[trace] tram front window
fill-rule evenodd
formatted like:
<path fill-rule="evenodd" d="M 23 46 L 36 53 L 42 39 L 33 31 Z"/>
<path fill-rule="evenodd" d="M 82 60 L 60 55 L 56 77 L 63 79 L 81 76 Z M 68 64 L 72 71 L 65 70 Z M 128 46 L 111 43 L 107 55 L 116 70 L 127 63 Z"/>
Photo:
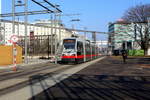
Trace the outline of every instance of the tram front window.
<path fill-rule="evenodd" d="M 75 49 L 75 45 L 73 44 L 64 44 L 64 48 L 67 49 Z"/>
<path fill-rule="evenodd" d="M 75 49 L 75 40 L 73 39 L 66 39 L 68 40 L 64 40 L 64 49 Z"/>

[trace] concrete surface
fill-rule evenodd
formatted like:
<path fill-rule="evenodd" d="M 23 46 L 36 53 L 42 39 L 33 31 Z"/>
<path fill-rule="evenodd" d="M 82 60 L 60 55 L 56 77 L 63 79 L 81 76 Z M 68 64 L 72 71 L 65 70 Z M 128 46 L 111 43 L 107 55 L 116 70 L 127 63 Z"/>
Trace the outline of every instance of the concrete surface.
<path fill-rule="evenodd" d="M 104 58 L 104 57 L 97 59 L 90 62 L 85 63 L 77 65 L 77 66 L 63 71 L 59 73 L 56 73 L 56 74 L 49 77 L 45 79 L 40 81 L 40 82 L 33 84 L 32 85 L 32 80 L 29 80 L 31 84 L 30 85 L 20 89 L 7 94 L 1 96 L 0 99 L 1 100 L 26 100 L 40 93 L 46 89 L 47 89 L 52 86 L 58 83 L 72 75 L 81 70 L 92 64 L 93 64 L 100 60 Z M 37 76 L 33 76 L 29 78 L 35 77 Z M 40 76 L 40 75 L 41 74 L 37 75 Z M 42 84 L 42 88 L 41 86 Z"/>

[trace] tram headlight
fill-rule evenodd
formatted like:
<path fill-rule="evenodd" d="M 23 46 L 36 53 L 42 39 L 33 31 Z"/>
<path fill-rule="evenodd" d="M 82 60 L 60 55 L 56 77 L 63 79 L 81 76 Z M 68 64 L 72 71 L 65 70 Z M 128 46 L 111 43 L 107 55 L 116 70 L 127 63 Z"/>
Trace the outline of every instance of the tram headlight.
<path fill-rule="evenodd" d="M 67 56 L 64 54 L 62 54 L 62 56 Z"/>
<path fill-rule="evenodd" d="M 76 54 L 72 54 L 71 56 L 76 56 Z"/>

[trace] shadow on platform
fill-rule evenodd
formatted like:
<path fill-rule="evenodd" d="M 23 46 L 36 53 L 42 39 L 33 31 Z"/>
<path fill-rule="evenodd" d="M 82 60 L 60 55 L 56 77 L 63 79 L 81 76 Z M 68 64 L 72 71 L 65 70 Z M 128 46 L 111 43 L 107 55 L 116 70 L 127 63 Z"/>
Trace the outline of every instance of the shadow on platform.
<path fill-rule="evenodd" d="M 45 90 L 37 95 L 29 99 L 30 100 L 150 100 L 150 76 L 124 76 L 104 75 L 88 75 L 74 74 L 68 78 Z M 45 80 L 45 78 L 51 77 L 51 75 L 41 76 L 43 75 L 37 75 L 30 77 L 31 92 L 33 96 L 36 89 L 33 85 L 35 83 L 34 80 L 36 79 L 40 83 L 40 87 L 44 89 L 44 86 L 48 86 L 48 84 Z M 57 82 L 58 79 L 51 78 L 55 82 Z"/>

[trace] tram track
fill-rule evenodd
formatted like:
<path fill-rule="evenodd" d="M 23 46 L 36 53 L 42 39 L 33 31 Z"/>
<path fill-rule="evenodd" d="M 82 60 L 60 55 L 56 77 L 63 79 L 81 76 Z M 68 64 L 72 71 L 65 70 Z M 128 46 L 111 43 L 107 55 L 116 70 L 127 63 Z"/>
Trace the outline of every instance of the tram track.
<path fill-rule="evenodd" d="M 50 69 L 57 67 L 59 65 L 45 66 L 43 64 L 43 66 L 36 68 L 29 69 L 21 70 L 17 71 L 19 72 L 7 73 L 0 75 L 0 83 L 1 81 L 10 80 L 8 79 L 16 78 L 22 76 L 27 75 L 31 73 L 35 73 L 43 70 Z"/>
<path fill-rule="evenodd" d="M 102 58 L 95 60 L 84 63 L 79 64 L 75 65 L 62 65 L 62 66 L 49 69 L 44 70 L 29 74 L 30 75 L 22 76 L 12 79 L 13 80 L 22 79 L 24 79 L 19 82 L 13 83 L 13 84 L 6 81 L 10 81 L 8 80 L 3 81 L 10 84 L 9 85 L 4 87 L 1 83 L 0 86 L 0 97 L 2 97 L 15 93 L 22 93 L 22 91 L 30 91 L 30 89 L 34 88 L 33 87 L 37 88 L 38 91 L 35 93 L 39 93 L 37 92 L 42 91 L 44 90 L 38 90 L 40 87 L 41 89 L 40 84 L 41 82 L 45 82 L 47 81 L 49 85 L 49 87 L 47 87 L 48 85 L 44 88 L 48 88 L 52 86 L 51 85 L 61 81 L 62 80 L 66 78 L 88 66 L 96 62 L 101 59 L 104 59 Z M 29 93 L 27 92 L 26 92 L 27 94 Z M 32 91 L 34 90 L 31 90 L 31 92 Z M 4 88 L 1 88 L 2 87 Z"/>
<path fill-rule="evenodd" d="M 17 66 L 17 71 L 13 71 L 13 68 L 10 68 L 6 70 L 0 72 L 0 77 L 3 76 L 10 74 L 14 74 L 19 73 L 25 71 L 34 69 L 38 69 L 42 67 L 49 66 L 47 65 L 51 66 L 50 65 L 50 63 L 45 63 L 41 64 L 40 65 L 38 64 L 25 66 Z M 51 64 L 51 65 L 55 65 L 53 64 Z M 36 66 L 36 67 L 35 68 L 35 66 Z"/>
<path fill-rule="evenodd" d="M 62 65 L 64 66 L 57 68 L 53 68 L 57 66 L 54 66 L 50 68 L 43 68 L 39 70 L 34 71 L 34 74 L 32 71 L 32 74 L 29 74 L 29 71 L 28 73 L 24 73 L 20 75 L 18 75 L 20 76 L 16 78 L 19 79 L 25 79 L 21 82 L 16 82 L 15 84 L 11 85 L 8 86 L 4 88 L 0 88 L 0 96 L 13 91 L 16 90 L 17 90 L 24 87 L 28 85 L 31 85 L 31 81 L 32 81 L 32 85 L 33 84 L 40 81 L 45 79 L 49 77 L 51 77 L 51 75 L 54 75 L 61 72 L 72 68 L 76 66 L 74 65 Z M 13 76 L 15 82 L 16 76 L 17 75 Z M 4 80 L 2 81 L 6 81 L 8 80 Z M 26 75 L 28 76 L 23 76 Z"/>

